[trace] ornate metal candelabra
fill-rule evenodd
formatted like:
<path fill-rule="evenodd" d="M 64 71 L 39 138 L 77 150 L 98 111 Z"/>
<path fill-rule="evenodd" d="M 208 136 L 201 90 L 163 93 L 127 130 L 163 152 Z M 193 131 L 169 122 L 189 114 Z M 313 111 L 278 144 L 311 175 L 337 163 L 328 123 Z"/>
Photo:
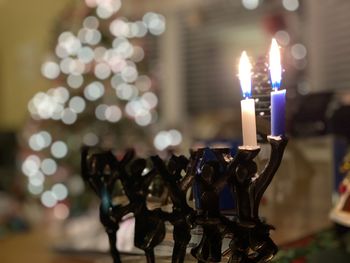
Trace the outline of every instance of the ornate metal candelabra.
<path fill-rule="evenodd" d="M 192 151 L 189 158 L 173 155 L 167 162 L 153 155 L 149 160 L 136 158 L 134 152 L 130 149 L 119 161 L 110 151 L 106 152 L 90 154 L 88 148 L 82 148 L 82 175 L 84 179 L 101 199 L 100 210 L 100 220 L 105 228 L 110 244 L 110 250 L 114 263 L 122 262 L 116 246 L 116 234 L 119 224 L 124 216 L 129 213 L 133 213 L 135 218 L 135 233 L 134 242 L 135 246 L 143 250 L 149 263 L 155 262 L 154 247 L 161 243 L 165 236 L 165 221 L 169 222 L 174 226 L 173 230 L 174 246 L 172 256 L 172 263 L 183 263 L 186 253 L 186 249 L 191 238 L 191 230 L 196 226 L 202 226 L 203 234 L 199 244 L 191 250 L 191 254 L 200 262 L 220 262 L 222 255 L 222 241 L 225 236 L 232 236 L 229 249 L 226 253 L 229 257 L 229 263 L 269 262 L 277 252 L 278 248 L 268 235 L 273 227 L 267 224 L 259 218 L 259 207 L 262 196 L 273 178 L 281 162 L 287 139 L 283 137 L 268 137 L 271 148 L 271 153 L 269 161 L 263 171 L 258 173 L 254 160 L 261 148 L 239 147 L 238 152 L 235 156 L 230 156 L 230 149 L 203 149 Z M 146 201 L 150 184 L 156 175 L 160 175 L 169 191 L 169 195 L 173 206 L 172 212 L 166 212 L 159 209 L 151 210 L 147 208 Z M 219 201 L 219 195 L 224 186 L 229 186 L 235 196 L 236 214 L 230 217 L 225 216 L 220 210 Z M 127 205 L 115 204 L 112 200 L 116 180 L 120 180 L 124 191 L 129 200 Z M 195 186 L 199 195 L 200 209 L 193 210 L 186 201 L 186 193 L 190 187 Z M 206 158 L 205 153 L 210 151 L 212 158 Z"/>

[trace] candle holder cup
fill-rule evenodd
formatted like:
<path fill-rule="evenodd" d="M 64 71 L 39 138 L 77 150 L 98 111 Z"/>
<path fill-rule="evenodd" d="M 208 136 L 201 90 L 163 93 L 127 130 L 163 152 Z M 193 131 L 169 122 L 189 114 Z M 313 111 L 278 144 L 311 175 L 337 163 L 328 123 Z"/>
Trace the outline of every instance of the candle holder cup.
<path fill-rule="evenodd" d="M 224 254 L 230 263 L 242 263 L 269 262 L 277 252 L 277 247 L 270 237 L 270 230 L 274 228 L 259 218 L 259 207 L 262 196 L 273 178 L 281 162 L 287 139 L 279 136 L 275 137 L 270 136 L 268 139 L 271 146 L 271 153 L 269 161 L 263 170 L 259 174 L 254 159 L 260 151 L 260 147 L 239 147 L 236 156 L 231 156 L 230 149 L 203 149 L 192 151 L 190 157 L 172 155 L 168 161 L 164 161 L 158 156 L 151 156 L 148 160 L 135 158 L 134 152 L 130 149 L 119 161 L 110 151 L 97 153 L 91 153 L 91 148 L 83 148 L 81 165 L 83 178 L 90 186 L 101 200 L 100 211 L 100 220 L 108 235 L 111 255 L 114 263 L 121 263 L 120 254 L 116 247 L 116 232 L 123 217 L 129 213 L 133 213 L 135 218 L 135 230 L 134 245 L 144 251 L 148 263 L 155 262 L 154 248 L 163 241 L 165 234 L 165 221 L 174 226 L 173 231 L 174 246 L 172 256 L 172 263 L 184 263 L 187 248 L 191 238 L 191 230 L 197 226 L 202 226 L 203 232 L 200 242 L 191 250 L 191 254 L 200 262 L 220 262 Z M 173 206 L 171 213 L 158 209 L 149 210 L 146 202 L 149 191 L 149 187 L 156 175 L 160 176 L 168 190 L 168 194 Z M 220 193 L 224 187 L 229 187 L 233 193 L 236 211 L 233 215 L 227 216 L 220 208 Z M 123 190 L 129 201 L 128 205 L 113 204 L 113 192 L 117 179 L 121 182 Z M 197 193 L 200 203 L 200 209 L 193 209 L 186 199 L 186 194 L 191 187 L 197 187 Z M 225 237 L 230 237 L 231 241 L 228 249 L 222 254 L 222 241 Z M 206 156 L 206 151 L 210 151 L 211 157 Z"/>

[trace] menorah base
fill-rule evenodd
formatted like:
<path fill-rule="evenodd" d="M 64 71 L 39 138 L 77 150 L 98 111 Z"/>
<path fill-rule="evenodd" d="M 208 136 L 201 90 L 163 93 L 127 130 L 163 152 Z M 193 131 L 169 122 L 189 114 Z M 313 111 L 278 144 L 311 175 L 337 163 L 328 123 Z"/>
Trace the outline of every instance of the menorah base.
<path fill-rule="evenodd" d="M 157 156 L 151 156 L 149 160 L 135 158 L 133 150 L 128 151 L 120 161 L 110 152 L 112 151 L 89 154 L 90 149 L 85 147 L 82 151 L 82 175 L 84 179 L 101 199 L 100 212 L 100 220 L 105 228 L 109 238 L 111 253 L 114 263 L 122 262 L 116 246 L 115 234 L 123 217 L 132 212 L 135 218 L 135 235 L 134 240 L 135 246 L 143 250 L 148 263 L 155 263 L 154 248 L 164 240 L 165 234 L 165 221 L 174 225 L 173 232 L 174 246 L 172 256 L 172 263 L 183 263 L 186 255 L 186 249 L 191 239 L 191 230 L 195 227 L 200 227 L 204 230 L 201 239 L 197 245 L 191 251 L 191 255 L 199 262 L 222 262 L 222 241 L 226 236 L 231 238 L 229 248 L 224 254 L 230 263 L 257 263 L 270 261 L 277 252 L 277 247 L 270 237 L 270 231 L 274 228 L 259 219 L 259 207 L 262 196 L 273 178 L 281 162 L 287 139 L 282 137 L 268 137 L 271 147 L 270 159 L 265 168 L 259 174 L 254 159 L 260 151 L 259 147 L 250 148 L 240 147 L 236 156 L 231 156 L 230 149 L 202 149 L 191 152 L 190 158 L 173 155 L 166 163 Z M 172 205 L 172 211 L 168 212 L 158 209 L 150 210 L 147 206 L 147 198 L 149 194 L 149 189 L 156 175 L 160 176 L 168 192 Z M 220 194 L 224 187 L 228 187 L 234 195 L 234 202 L 236 209 L 235 215 L 229 217 L 222 213 L 220 206 Z M 121 183 L 125 194 L 130 202 L 126 205 L 112 203 L 113 191 L 118 179 Z M 190 188 L 194 189 L 200 203 L 200 210 L 192 209 L 186 199 L 186 194 Z"/>

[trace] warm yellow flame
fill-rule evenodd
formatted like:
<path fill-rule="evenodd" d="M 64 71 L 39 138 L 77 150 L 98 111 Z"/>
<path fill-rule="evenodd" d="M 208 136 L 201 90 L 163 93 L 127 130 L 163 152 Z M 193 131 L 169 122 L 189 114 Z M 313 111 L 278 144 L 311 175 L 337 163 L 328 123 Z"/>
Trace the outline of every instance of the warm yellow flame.
<path fill-rule="evenodd" d="M 242 91 L 244 97 L 246 98 L 251 96 L 251 74 L 252 66 L 247 55 L 246 51 L 243 51 L 241 57 L 240 56 L 239 71 L 239 78 Z"/>
<path fill-rule="evenodd" d="M 269 65 L 270 75 L 272 86 L 275 90 L 279 88 L 281 83 L 282 73 L 281 58 L 279 46 L 276 40 L 277 39 L 272 39 L 271 50 L 270 48 L 269 59 Z"/>

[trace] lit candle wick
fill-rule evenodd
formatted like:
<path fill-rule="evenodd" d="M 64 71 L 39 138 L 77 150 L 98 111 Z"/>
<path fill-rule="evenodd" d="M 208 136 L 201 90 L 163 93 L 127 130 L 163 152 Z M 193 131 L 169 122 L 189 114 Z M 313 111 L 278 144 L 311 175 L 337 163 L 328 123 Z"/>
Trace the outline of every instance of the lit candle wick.
<path fill-rule="evenodd" d="M 273 38 L 269 55 L 269 66 L 270 74 L 272 89 L 276 91 L 280 88 L 282 78 L 282 74 L 281 57 L 279 47 L 277 41 Z"/>

